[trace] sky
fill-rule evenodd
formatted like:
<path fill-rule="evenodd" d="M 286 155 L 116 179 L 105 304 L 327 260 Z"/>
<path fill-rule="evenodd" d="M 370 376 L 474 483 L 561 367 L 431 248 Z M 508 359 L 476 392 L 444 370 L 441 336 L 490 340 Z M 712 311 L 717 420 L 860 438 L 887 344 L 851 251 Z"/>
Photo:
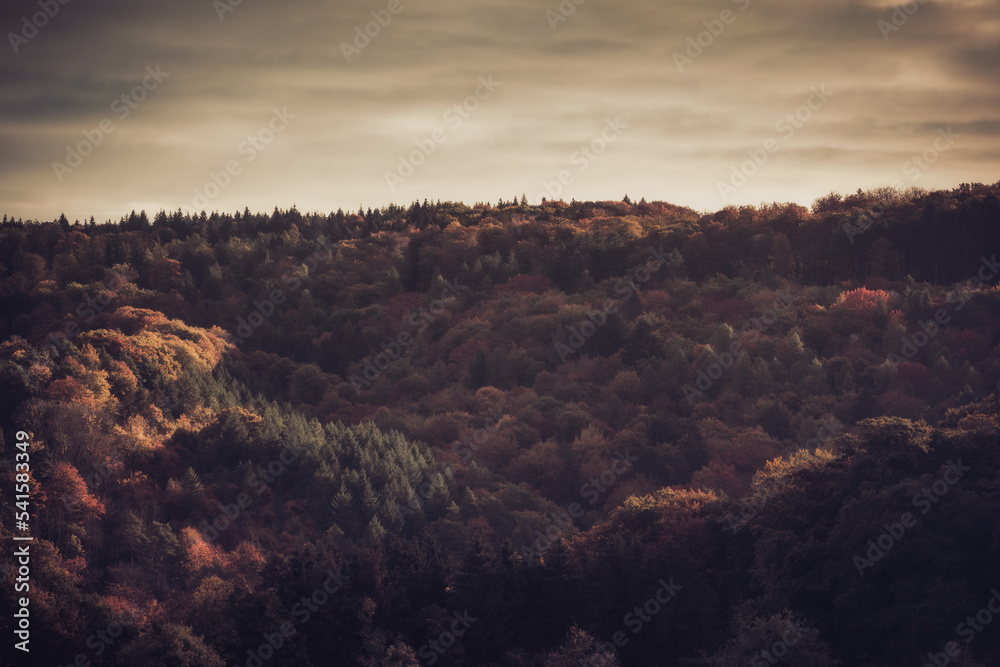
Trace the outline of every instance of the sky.
<path fill-rule="evenodd" d="M 882 0 L 561 0 L 175 0 L 169 1 L 5 0 L 0 15 L 0 212 L 19 219 L 118 219 L 132 211 L 271 211 L 276 207 L 328 213 L 427 199 L 472 203 L 517 197 L 586 200 L 655 199 L 711 212 L 729 205 L 794 202 L 808 206 L 823 194 L 884 187 L 952 188 L 964 182 L 996 183 L 1000 175 L 1000 3 L 995 0 L 936 0 L 898 5 Z"/>

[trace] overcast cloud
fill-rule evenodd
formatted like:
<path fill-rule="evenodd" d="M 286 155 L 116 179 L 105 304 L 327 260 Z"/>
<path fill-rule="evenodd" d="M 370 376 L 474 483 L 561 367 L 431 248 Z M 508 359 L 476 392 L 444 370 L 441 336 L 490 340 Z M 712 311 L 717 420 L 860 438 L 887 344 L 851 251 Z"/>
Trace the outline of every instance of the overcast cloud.
<path fill-rule="evenodd" d="M 994 0 L 913 1 L 907 13 L 887 1 L 794 0 L 650 1 L 564 0 L 562 16 L 558 0 L 365 0 L 241 0 L 150 2 L 52 0 L 51 18 L 28 39 L 23 20 L 41 12 L 38 1 L 7 1 L 0 12 L 0 212 L 23 218 L 117 219 L 131 210 L 270 210 L 276 207 L 324 212 L 422 200 L 493 201 L 526 194 L 532 203 L 561 186 L 561 197 L 592 200 L 647 197 L 710 211 L 728 204 L 794 201 L 807 205 L 830 190 L 845 192 L 894 184 L 932 188 L 1000 179 L 1000 4 Z M 341 43 L 354 43 L 357 28 L 373 21 L 373 10 L 391 21 L 347 62 Z M 387 180 L 386 173 L 410 174 L 399 159 L 410 160 L 420 141 L 425 147 L 411 176 Z M 86 148 L 101 139 L 77 164 L 66 146 Z M 479 91 L 478 109 L 453 109 Z M 926 151 L 933 164 L 906 163 Z M 767 161 L 751 170 L 749 150 Z M 143 102 L 125 99 L 138 85 Z M 701 53 L 686 40 L 701 34 Z M 602 155 L 577 153 L 589 144 Z M 744 165 L 745 184 L 732 174 Z"/>

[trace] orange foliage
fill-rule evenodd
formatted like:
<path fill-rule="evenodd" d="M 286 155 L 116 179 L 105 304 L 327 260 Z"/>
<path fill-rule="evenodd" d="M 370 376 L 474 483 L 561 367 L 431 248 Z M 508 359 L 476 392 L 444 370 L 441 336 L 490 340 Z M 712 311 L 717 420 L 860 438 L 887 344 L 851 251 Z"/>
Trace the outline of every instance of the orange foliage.
<path fill-rule="evenodd" d="M 119 360 L 112 360 L 108 368 L 106 367 L 107 377 L 112 389 L 117 396 L 121 397 L 134 392 L 139 388 L 139 382 L 135 375 L 127 365 Z"/>
<path fill-rule="evenodd" d="M 747 495 L 749 499 L 765 497 L 773 493 L 773 489 L 782 487 L 789 483 L 788 477 L 802 470 L 815 470 L 827 466 L 836 460 L 836 456 L 828 450 L 818 448 L 814 451 L 801 450 L 787 457 L 778 457 L 767 462 L 754 476 L 751 492 Z"/>
<path fill-rule="evenodd" d="M 629 497 L 611 513 L 607 521 L 593 528 L 580 538 L 578 545 L 584 555 L 598 553 L 606 546 L 612 544 L 623 535 L 630 535 L 643 542 L 655 542 L 662 547 L 685 540 L 688 552 L 697 551 L 707 554 L 711 548 L 710 532 L 703 513 L 706 507 L 721 501 L 715 493 L 710 491 L 677 490 L 672 488 L 664 488 L 650 495 Z"/>
<path fill-rule="evenodd" d="M 863 287 L 841 293 L 832 308 L 853 312 L 866 316 L 872 316 L 879 312 L 888 312 L 890 305 L 890 301 L 894 295 L 883 290 L 871 290 Z"/>
<path fill-rule="evenodd" d="M 66 499 L 66 506 L 70 508 L 70 513 L 79 521 L 88 521 L 101 517 L 105 512 L 105 508 L 102 502 L 89 493 L 86 483 L 76 468 L 67 462 L 59 462 L 53 468 L 47 483 L 49 493 L 54 497 Z"/>
<path fill-rule="evenodd" d="M 643 235 L 642 226 L 636 218 L 632 216 L 615 217 L 599 216 L 590 220 L 586 228 L 586 237 L 588 241 L 598 246 L 616 247 L 637 239 Z"/>
<path fill-rule="evenodd" d="M 161 446 L 157 430 L 143 415 L 134 415 L 128 419 L 124 425 L 114 427 L 114 432 L 123 449 L 127 451 L 142 450 L 150 450 Z"/>
<path fill-rule="evenodd" d="M 46 393 L 46 398 L 53 401 L 67 403 L 96 403 L 96 396 L 88 389 L 76 378 L 69 377 L 55 380 L 49 384 Z"/>
<path fill-rule="evenodd" d="M 193 366 L 205 372 L 211 371 L 219 362 L 224 354 L 235 349 L 226 339 L 226 334 L 216 326 L 209 330 L 189 326 L 178 320 L 169 320 L 159 312 L 123 306 L 107 317 L 111 329 L 94 330 L 80 334 L 80 345 L 90 344 L 106 350 L 115 357 L 125 354 L 136 360 L 143 359 L 152 360 L 169 379 L 176 379 L 183 367 Z"/>
<path fill-rule="evenodd" d="M 672 310 L 669 306 L 672 298 L 665 290 L 651 289 L 639 292 L 641 302 L 645 311 L 662 315 L 672 315 Z"/>
<path fill-rule="evenodd" d="M 1000 415 L 994 414 L 975 413 L 964 417 L 958 422 L 957 427 L 964 430 L 996 434 L 1000 433 Z"/>
<path fill-rule="evenodd" d="M 188 572 L 195 575 L 209 569 L 225 567 L 226 561 L 225 556 L 219 547 L 207 543 L 200 532 L 193 527 L 186 527 L 181 532 L 181 544 L 185 554 L 184 564 Z"/>

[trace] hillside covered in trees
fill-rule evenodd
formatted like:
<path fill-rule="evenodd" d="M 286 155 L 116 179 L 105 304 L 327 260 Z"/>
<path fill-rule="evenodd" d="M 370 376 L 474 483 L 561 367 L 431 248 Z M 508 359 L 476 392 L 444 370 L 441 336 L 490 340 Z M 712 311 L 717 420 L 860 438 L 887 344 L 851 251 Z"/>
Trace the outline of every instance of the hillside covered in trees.
<path fill-rule="evenodd" d="M 778 204 L 702 213 L 660 202 L 431 203 L 326 214 L 300 213 L 132 213 L 116 223 L 4 220 L 0 232 L 0 414 L 5 462 L 0 507 L 5 619 L 30 597 L 31 658 L 4 642 L 2 664 L 155 666 L 619 666 L 840 665 L 846 667 L 1000 664 L 1000 401 L 1000 187 L 999 183 L 934 192 L 885 190 L 823 197 L 811 208 Z M 16 594 L 15 517 L 26 506 L 32 528 L 30 591 Z M 23 483 L 31 499 L 20 508 L 13 492 Z M 29 449 L 30 470 L 15 467 Z"/>

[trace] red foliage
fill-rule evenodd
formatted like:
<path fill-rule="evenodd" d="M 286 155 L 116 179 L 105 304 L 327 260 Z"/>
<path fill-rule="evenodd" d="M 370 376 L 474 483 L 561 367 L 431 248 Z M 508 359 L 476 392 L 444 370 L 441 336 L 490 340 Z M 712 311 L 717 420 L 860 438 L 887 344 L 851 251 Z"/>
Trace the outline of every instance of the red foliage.
<path fill-rule="evenodd" d="M 102 502 L 89 493 L 86 483 L 75 467 L 66 462 L 59 462 L 53 468 L 47 483 L 49 494 L 55 497 L 66 499 L 72 515 L 83 521 L 97 518 L 105 513 L 105 508 Z"/>
<path fill-rule="evenodd" d="M 190 574 L 197 574 L 204 570 L 219 567 L 225 565 L 225 557 L 219 548 L 205 541 L 201 533 L 193 527 L 185 527 L 181 533 L 181 543 L 185 553 L 185 567 Z"/>
<path fill-rule="evenodd" d="M 671 297 L 665 290 L 650 289 L 639 293 L 642 305 L 645 311 L 667 316 L 672 315 L 673 311 L 670 307 Z"/>
<path fill-rule="evenodd" d="M 157 290 L 165 293 L 181 286 L 181 266 L 180 261 L 164 257 L 151 262 L 148 268 L 148 275 L 150 283 L 156 286 Z"/>
<path fill-rule="evenodd" d="M 465 523 L 473 537 L 488 541 L 494 539 L 495 534 L 495 530 L 486 518 L 482 516 L 478 516 L 470 519 Z"/>
<path fill-rule="evenodd" d="M 76 378 L 69 377 L 56 380 L 50 383 L 47 390 L 47 398 L 53 401 L 65 403 L 92 402 L 95 398 L 93 394 Z"/>
<path fill-rule="evenodd" d="M 405 293 L 393 297 L 387 301 L 384 307 L 384 313 L 383 318 L 392 323 L 409 320 L 410 314 L 418 311 L 423 302 L 423 298 L 420 294 L 414 293 Z"/>

